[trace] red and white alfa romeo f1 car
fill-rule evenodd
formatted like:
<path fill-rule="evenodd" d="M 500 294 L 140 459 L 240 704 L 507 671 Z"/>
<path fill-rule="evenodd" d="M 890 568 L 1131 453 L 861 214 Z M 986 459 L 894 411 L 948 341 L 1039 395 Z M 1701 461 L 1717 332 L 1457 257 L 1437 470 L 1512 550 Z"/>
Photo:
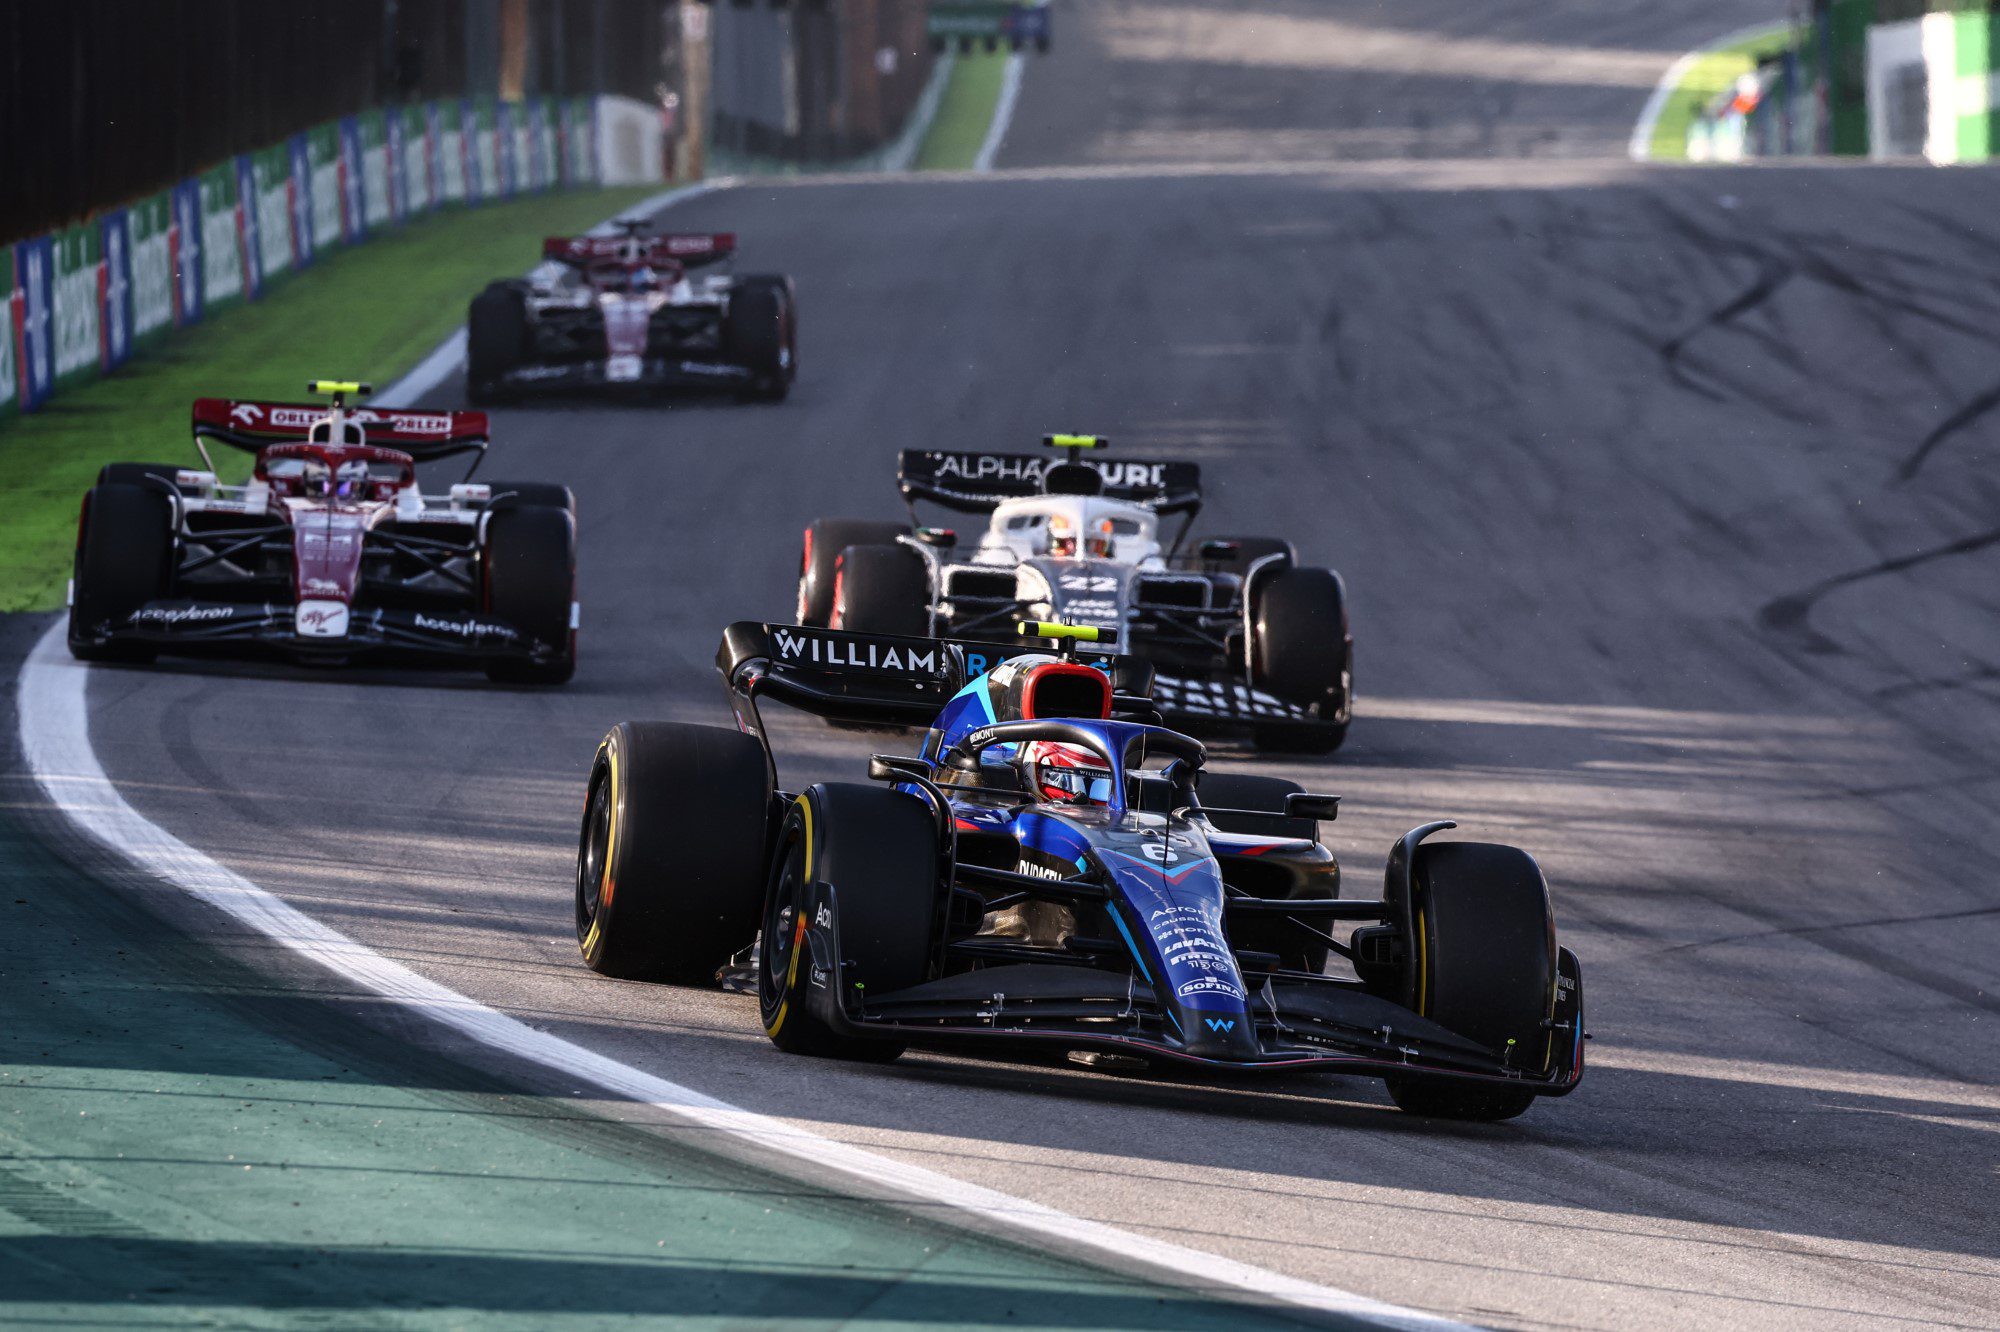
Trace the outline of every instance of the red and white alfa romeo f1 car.
<path fill-rule="evenodd" d="M 737 247 L 734 233 L 648 234 L 646 221 L 625 220 L 619 235 L 547 238 L 543 262 L 527 278 L 492 283 L 472 302 L 468 313 L 467 386 L 474 404 L 502 401 L 531 390 L 576 390 L 612 385 L 730 391 L 752 400 L 781 401 L 796 374 L 796 306 L 791 279 L 775 275 L 737 275 L 729 271 L 695 273 L 731 261 Z"/>
<path fill-rule="evenodd" d="M 446 658 L 479 665 L 496 681 L 558 684 L 574 673 L 576 620 L 574 503 L 566 487 L 544 483 L 462 483 L 428 496 L 417 486 L 416 465 L 456 455 L 482 456 L 489 443 L 485 413 L 350 409 L 346 400 L 369 393 L 368 385 L 317 380 L 308 391 L 331 395 L 331 406 L 200 399 L 193 406 L 193 430 L 203 469 L 153 463 L 108 463 L 83 502 L 75 557 L 68 636 L 71 653 L 83 660 L 149 660 L 159 653 L 264 653 L 335 664 L 361 658 Z M 205 445 L 212 439 L 255 454 L 251 476 L 243 485 L 222 485 Z"/>

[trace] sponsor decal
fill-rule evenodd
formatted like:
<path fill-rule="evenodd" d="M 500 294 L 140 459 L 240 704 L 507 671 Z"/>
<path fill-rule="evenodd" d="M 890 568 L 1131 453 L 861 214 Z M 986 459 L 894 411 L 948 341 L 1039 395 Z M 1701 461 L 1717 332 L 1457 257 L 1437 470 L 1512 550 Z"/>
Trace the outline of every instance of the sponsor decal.
<path fill-rule="evenodd" d="M 132 613 L 128 618 L 130 625 L 155 624 L 168 626 L 216 622 L 230 619 L 239 611 L 237 607 L 218 605 L 144 607 Z"/>
<path fill-rule="evenodd" d="M 570 373 L 568 367 L 553 365 L 541 365 L 537 366 L 523 366 L 508 372 L 507 378 L 514 381 L 533 382 L 562 378 Z"/>
<path fill-rule="evenodd" d="M 821 903 L 817 909 L 814 920 L 814 925 L 819 928 L 830 928 L 833 922 L 830 910 L 825 903 Z"/>
<path fill-rule="evenodd" d="M 105 370 L 120 366 L 131 355 L 132 313 L 131 248 L 129 214 L 121 208 L 101 218 L 99 243 L 102 255 L 101 306 L 100 320 L 101 340 L 100 362 Z"/>
<path fill-rule="evenodd" d="M 1019 862 L 1017 868 L 1018 872 L 1027 876 L 1049 880 L 1061 880 L 1067 877 L 1064 871 L 1034 863 L 1024 856 Z"/>
<path fill-rule="evenodd" d="M 189 179 L 172 190 L 170 247 L 176 269 L 175 318 L 178 325 L 185 326 L 200 319 L 204 310 L 205 236 L 200 183 Z"/>
<path fill-rule="evenodd" d="M 285 428 L 306 429 L 328 418 L 328 413 L 320 409 L 273 407 L 268 409 L 268 422 L 272 428 Z"/>
<path fill-rule="evenodd" d="M 871 670 L 885 673 L 942 675 L 944 667 L 943 653 L 936 647 L 917 647 L 844 636 L 834 637 L 788 628 L 779 628 L 772 631 L 780 662 Z"/>
<path fill-rule="evenodd" d="M 52 241 L 46 237 L 19 243 L 15 248 L 16 275 L 19 286 L 18 333 L 22 350 L 22 409 L 35 410 L 54 388 L 55 365 L 52 341 L 54 252 Z"/>
<path fill-rule="evenodd" d="M 971 482 L 1006 483 L 1039 487 L 1048 468 L 1063 462 L 1079 462 L 1098 471 L 1104 477 L 1106 488 L 1135 489 L 1160 489 L 1164 487 L 1166 463 L 1156 462 L 1099 460 L 1093 458 L 1073 459 L 978 454 L 932 453 L 935 479 L 954 479 Z"/>
<path fill-rule="evenodd" d="M 450 634 L 467 638 L 492 636 L 511 640 L 519 636 L 510 626 L 498 623 L 440 618 L 417 612 L 413 619 L 413 626 L 420 630 Z"/>
<path fill-rule="evenodd" d="M 263 410 L 259 405 L 251 403 L 237 403 L 232 405 L 230 413 L 231 420 L 253 428 L 262 416 Z"/>
<path fill-rule="evenodd" d="M 1189 998 L 1198 994 L 1214 994 L 1237 1000 L 1245 998 L 1244 990 L 1229 981 L 1210 976 L 1202 976 L 1179 985 L 1176 989 L 1176 997 Z"/>
<path fill-rule="evenodd" d="M 1225 1034 L 1233 1030 L 1235 1019 L 1227 1019 L 1210 1017 L 1203 1020 L 1211 1032 Z"/>
<path fill-rule="evenodd" d="M 336 580 L 312 577 L 304 580 L 302 590 L 310 595 L 339 597 L 344 589 Z"/>
<path fill-rule="evenodd" d="M 637 355 L 623 354 L 609 357 L 606 363 L 605 374 L 607 380 L 611 382 L 634 382 L 640 379 L 643 372 L 643 358 Z"/>
<path fill-rule="evenodd" d="M 1070 573 L 1066 572 L 1058 576 L 1057 584 L 1064 591 L 1095 594 L 1116 593 L 1119 580 L 1113 575 Z"/>
<path fill-rule="evenodd" d="M 295 626 L 298 632 L 304 635 L 318 637 L 338 637 L 347 634 L 350 611 L 345 603 L 324 601 L 302 603 L 295 613 Z"/>
<path fill-rule="evenodd" d="M 678 368 L 682 373 L 699 376 L 704 375 L 714 377 L 734 378 L 742 373 L 738 367 L 718 365 L 695 361 L 681 361 Z"/>

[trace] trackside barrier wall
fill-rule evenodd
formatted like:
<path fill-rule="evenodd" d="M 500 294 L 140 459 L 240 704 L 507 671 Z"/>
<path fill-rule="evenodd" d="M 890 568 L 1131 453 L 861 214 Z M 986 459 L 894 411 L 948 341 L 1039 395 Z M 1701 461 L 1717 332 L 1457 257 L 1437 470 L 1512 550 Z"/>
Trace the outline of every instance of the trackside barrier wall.
<path fill-rule="evenodd" d="M 1920 156 L 1939 164 L 1990 160 L 1994 152 L 1996 108 L 2000 108 L 2000 89 L 1996 89 L 1993 59 L 1997 16 L 1984 12 L 1928 13 L 1919 18 L 1871 26 L 1866 38 L 1866 76 L 1869 155 L 1877 160 Z"/>
<path fill-rule="evenodd" d="M 561 187 L 651 183 L 664 179 L 664 141 L 658 109 L 633 99 L 607 96 L 508 102 L 476 98 L 395 107 L 348 116 L 230 160 L 155 195 L 101 212 L 73 228 L 0 246 L 0 417 L 37 410 L 55 391 L 114 370 L 136 353 L 232 302 L 260 297 L 268 285 L 333 247 L 351 244 L 447 205 L 468 205 Z"/>

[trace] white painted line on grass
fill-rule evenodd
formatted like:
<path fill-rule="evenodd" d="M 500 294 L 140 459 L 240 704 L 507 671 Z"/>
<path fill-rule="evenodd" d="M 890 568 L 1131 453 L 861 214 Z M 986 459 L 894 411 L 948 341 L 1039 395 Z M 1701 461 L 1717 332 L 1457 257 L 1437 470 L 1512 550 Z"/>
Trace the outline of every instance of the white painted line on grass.
<path fill-rule="evenodd" d="M 88 668 L 67 654 L 64 623 L 59 619 L 38 642 L 21 670 L 17 695 L 21 747 L 27 768 L 50 801 L 77 828 L 119 856 L 356 985 L 494 1049 L 672 1114 L 686 1123 L 894 1191 L 914 1200 L 1004 1226 L 1057 1255 L 1136 1262 L 1214 1294 L 1256 1296 L 1297 1309 L 1356 1320 L 1378 1327 L 1442 1332 L 1462 1324 L 1128 1231 L 967 1182 L 786 1123 L 623 1064 L 487 1007 L 389 959 L 294 907 L 148 820 L 125 800 L 107 776 L 90 742 L 87 697 Z"/>
<path fill-rule="evenodd" d="M 377 403 L 387 407 L 407 408 L 414 405 L 416 400 L 433 391 L 465 364 L 467 331 L 461 326 L 436 347 L 414 368 L 374 396 Z M 701 182 L 672 189 L 642 201 L 621 215 L 641 214 L 649 216 L 723 186 L 727 182 Z M 591 228 L 590 235 L 610 234 L 616 230 L 614 218 Z"/>
<path fill-rule="evenodd" d="M 1670 98 L 1701 58 L 1721 48 L 1729 47 L 1789 27 L 1786 23 L 1763 23 L 1736 30 L 1682 56 L 1666 71 L 1650 96 L 1635 127 L 1628 146 L 1628 155 L 1635 161 L 1653 161 L 1651 147 L 1658 123 Z"/>
<path fill-rule="evenodd" d="M 999 94 L 987 133 L 973 164 L 973 171 L 985 172 L 993 170 L 996 157 L 1009 130 L 1019 96 L 1026 60 L 1022 53 L 1016 52 L 1009 56 L 1004 70 Z"/>

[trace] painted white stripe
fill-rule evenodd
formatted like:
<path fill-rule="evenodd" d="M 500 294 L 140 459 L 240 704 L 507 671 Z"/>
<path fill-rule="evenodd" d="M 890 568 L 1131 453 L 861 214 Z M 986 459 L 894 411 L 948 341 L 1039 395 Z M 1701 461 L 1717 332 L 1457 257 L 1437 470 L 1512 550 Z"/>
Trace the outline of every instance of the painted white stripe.
<path fill-rule="evenodd" d="M 462 326 L 446 338 L 415 367 L 373 397 L 377 403 L 387 407 L 408 408 L 464 367 L 466 353 L 466 332 Z M 731 183 L 726 181 L 702 182 L 669 190 L 638 203 L 621 215 L 652 215 Z M 611 234 L 616 228 L 611 219 L 592 228 L 589 234 L 598 235 Z"/>
<path fill-rule="evenodd" d="M 1650 96 L 1635 127 L 1628 146 L 1628 155 L 1635 161 L 1652 161 L 1651 147 L 1658 123 L 1668 101 L 1699 59 L 1718 48 L 1733 46 L 1789 27 L 1786 23 L 1764 23 L 1739 29 L 1683 55 L 1666 71 Z"/>
<path fill-rule="evenodd" d="M 1017 52 L 1010 55 L 1003 73 L 1001 88 L 987 133 L 973 164 L 973 171 L 985 172 L 993 170 L 996 157 L 1009 130 L 1019 96 L 1026 60 L 1022 53 Z"/>
<path fill-rule="evenodd" d="M 87 699 L 88 668 L 68 658 L 63 621 L 58 620 L 31 651 L 17 682 L 21 749 L 28 769 L 47 797 L 79 830 L 129 862 L 346 979 L 360 990 L 381 996 L 465 1037 L 627 1099 L 660 1108 L 691 1125 L 895 1191 L 911 1199 L 1001 1225 L 1057 1254 L 1142 1264 L 1176 1283 L 1222 1295 L 1246 1294 L 1301 1310 L 1344 1317 L 1380 1327 L 1438 1332 L 1464 1325 L 1075 1216 L 811 1132 L 628 1066 L 500 1013 L 394 962 L 302 912 L 146 819 L 127 803 L 109 779 L 90 744 Z"/>

